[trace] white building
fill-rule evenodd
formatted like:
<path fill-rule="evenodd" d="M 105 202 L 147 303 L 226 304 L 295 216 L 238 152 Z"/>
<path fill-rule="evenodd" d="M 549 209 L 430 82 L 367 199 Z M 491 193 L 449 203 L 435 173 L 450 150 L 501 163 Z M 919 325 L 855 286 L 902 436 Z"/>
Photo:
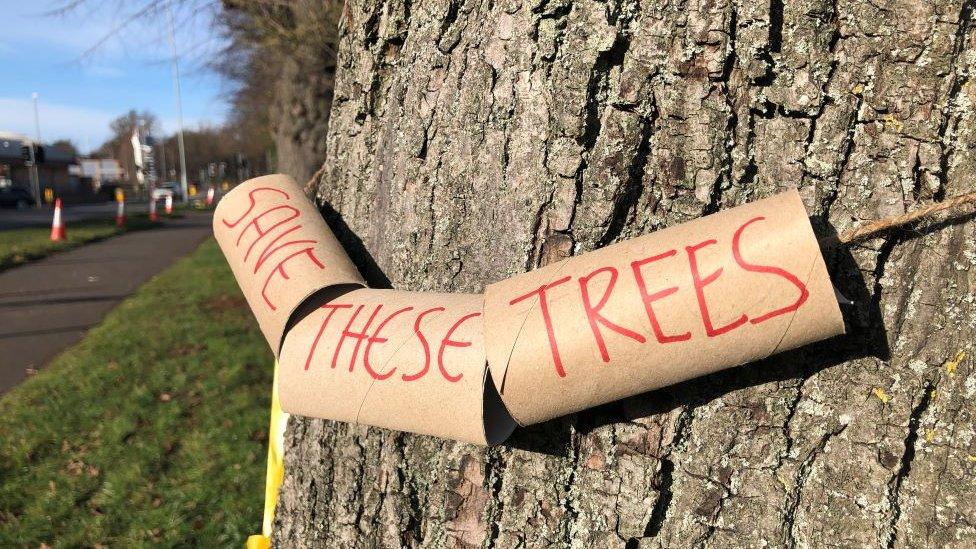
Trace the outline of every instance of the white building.
<path fill-rule="evenodd" d="M 124 183 L 126 178 L 126 173 L 118 161 L 114 159 L 78 158 L 78 165 L 72 167 L 74 173 L 80 177 L 90 178 L 96 190 L 104 184 L 113 183 Z"/>

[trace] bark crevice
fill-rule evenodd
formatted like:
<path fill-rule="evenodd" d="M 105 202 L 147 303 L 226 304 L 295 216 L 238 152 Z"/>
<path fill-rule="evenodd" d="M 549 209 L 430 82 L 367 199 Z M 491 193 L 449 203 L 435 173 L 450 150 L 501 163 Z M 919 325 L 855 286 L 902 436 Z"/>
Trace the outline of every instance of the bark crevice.
<path fill-rule="evenodd" d="M 901 516 L 901 491 L 903 483 L 911 473 L 913 463 L 915 459 L 921 419 L 929 408 L 934 390 L 934 382 L 928 381 L 924 386 L 918 402 L 912 409 L 908 419 L 908 427 L 904 442 L 904 450 L 899 462 L 898 470 L 889 483 L 890 490 L 888 499 L 891 510 L 891 515 L 888 527 L 888 534 L 885 545 L 890 549 L 896 546 L 898 535 L 898 522 Z"/>

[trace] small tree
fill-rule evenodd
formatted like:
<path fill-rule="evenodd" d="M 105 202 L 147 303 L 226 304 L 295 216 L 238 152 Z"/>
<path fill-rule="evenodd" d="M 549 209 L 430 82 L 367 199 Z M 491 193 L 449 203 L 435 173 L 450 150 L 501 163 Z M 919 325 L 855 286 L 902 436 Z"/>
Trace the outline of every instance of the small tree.
<path fill-rule="evenodd" d="M 151 135 L 157 130 L 158 120 L 155 115 L 147 111 L 139 112 L 132 110 L 116 118 L 110 122 L 110 129 L 113 136 L 105 142 L 95 151 L 95 155 L 107 157 L 116 159 L 128 175 L 128 183 L 134 185 L 137 181 L 135 175 L 137 171 L 131 140 L 134 130 L 138 128 L 142 136 Z"/>

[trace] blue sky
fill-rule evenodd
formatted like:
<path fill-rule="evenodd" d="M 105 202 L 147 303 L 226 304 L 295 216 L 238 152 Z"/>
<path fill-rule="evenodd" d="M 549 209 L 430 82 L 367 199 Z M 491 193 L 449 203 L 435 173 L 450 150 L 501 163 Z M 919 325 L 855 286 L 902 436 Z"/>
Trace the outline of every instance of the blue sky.
<path fill-rule="evenodd" d="M 154 14 L 126 24 L 126 19 L 144 3 L 118 0 L 89 0 L 79 9 L 65 15 L 49 16 L 46 12 L 63 4 L 65 0 L 33 2 L 0 0 L 0 130 L 34 135 L 31 93 L 38 92 L 41 138 L 47 142 L 63 138 L 71 139 L 84 152 L 99 145 L 110 136 L 108 122 L 131 108 L 153 112 L 160 119 L 165 133 L 175 132 L 177 118 L 165 14 Z M 185 0 L 174 13 L 177 47 L 181 60 L 184 124 L 188 127 L 221 124 L 226 115 L 226 87 L 217 75 L 205 69 L 206 58 L 222 46 L 222 40 L 209 28 L 217 1 Z M 87 52 L 107 36 L 112 36 L 93 51 Z"/>

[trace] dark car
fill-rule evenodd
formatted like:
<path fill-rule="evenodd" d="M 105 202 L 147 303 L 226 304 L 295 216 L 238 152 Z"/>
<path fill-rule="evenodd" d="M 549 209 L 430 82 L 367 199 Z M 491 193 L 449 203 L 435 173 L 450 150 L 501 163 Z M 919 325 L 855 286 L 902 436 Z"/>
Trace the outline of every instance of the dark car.
<path fill-rule="evenodd" d="M 28 190 L 21 187 L 0 187 L 0 207 L 24 209 L 34 205 L 35 201 L 34 197 Z"/>

